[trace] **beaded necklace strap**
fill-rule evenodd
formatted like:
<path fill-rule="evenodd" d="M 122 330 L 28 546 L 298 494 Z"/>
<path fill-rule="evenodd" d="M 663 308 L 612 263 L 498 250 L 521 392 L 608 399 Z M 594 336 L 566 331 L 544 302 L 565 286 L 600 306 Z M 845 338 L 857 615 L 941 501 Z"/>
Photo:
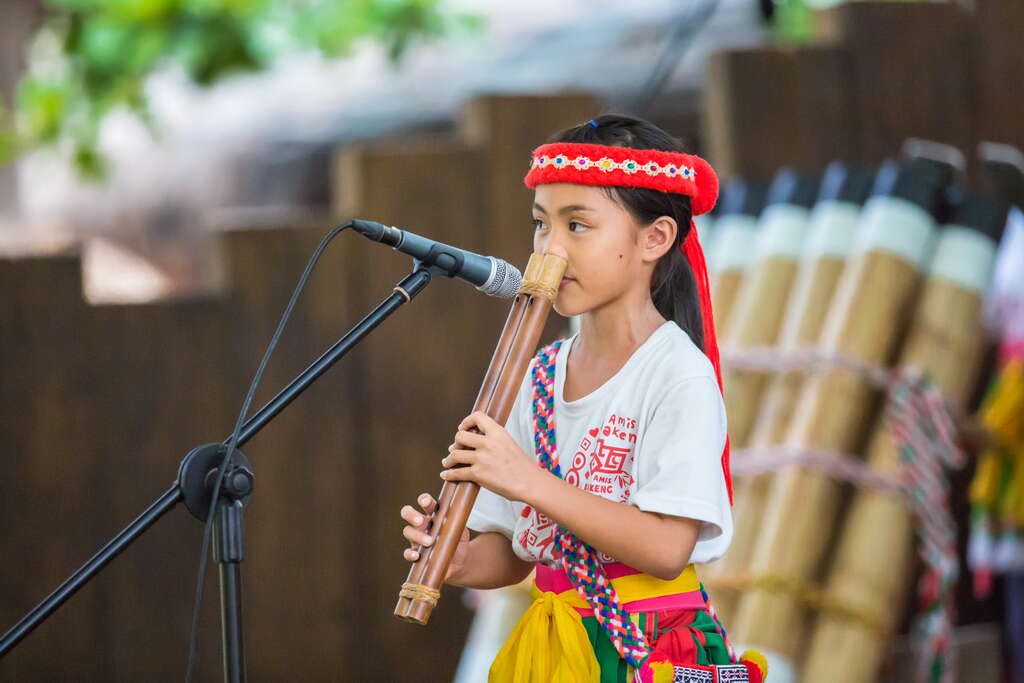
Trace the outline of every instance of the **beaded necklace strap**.
<path fill-rule="evenodd" d="M 556 530 L 556 544 L 561 553 L 562 565 L 577 591 L 593 607 L 595 616 L 621 657 L 635 668 L 639 668 L 650 655 L 652 650 L 643 633 L 627 612 L 606 574 L 595 549 L 559 525 Z M 555 361 L 563 340 L 559 340 L 539 350 L 532 364 L 532 409 L 534 420 L 534 443 L 538 462 L 549 471 L 562 478 L 557 456 L 554 420 L 554 385 Z"/>

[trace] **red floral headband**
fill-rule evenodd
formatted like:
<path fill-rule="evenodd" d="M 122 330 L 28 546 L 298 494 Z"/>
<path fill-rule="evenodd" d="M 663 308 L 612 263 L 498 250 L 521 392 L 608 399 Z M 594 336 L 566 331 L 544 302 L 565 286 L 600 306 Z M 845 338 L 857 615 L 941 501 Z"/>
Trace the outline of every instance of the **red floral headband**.
<path fill-rule="evenodd" d="M 717 199 L 719 185 L 717 176 L 711 166 L 701 157 L 677 152 L 582 143 L 548 143 L 533 149 L 531 166 L 523 182 L 531 189 L 542 183 L 565 182 L 584 184 L 642 187 L 691 196 L 692 215 L 701 215 L 711 210 Z"/>
<path fill-rule="evenodd" d="M 532 189 L 541 184 L 562 182 L 588 185 L 641 187 L 690 196 L 692 215 L 700 215 L 712 210 L 717 200 L 719 185 L 717 175 L 705 160 L 697 156 L 676 152 L 594 144 L 561 142 L 541 145 L 533 150 L 530 168 L 524 179 L 526 186 Z M 692 218 L 690 228 L 680 247 L 689 262 L 696 281 L 701 310 L 706 354 L 714 368 L 720 389 L 722 385 L 719 357 L 705 260 Z M 729 464 L 729 440 L 727 436 L 722 456 L 722 466 L 731 505 L 733 496 Z"/>

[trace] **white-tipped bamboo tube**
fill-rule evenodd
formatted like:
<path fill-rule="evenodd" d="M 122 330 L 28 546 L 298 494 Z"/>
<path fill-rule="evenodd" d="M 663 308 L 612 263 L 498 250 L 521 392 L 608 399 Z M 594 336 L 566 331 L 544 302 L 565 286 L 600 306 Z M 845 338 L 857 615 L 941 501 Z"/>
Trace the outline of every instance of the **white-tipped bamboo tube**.
<path fill-rule="evenodd" d="M 716 231 L 712 253 L 713 268 L 709 273 L 709 284 L 716 331 L 720 336 L 725 333 L 726 325 L 742 281 L 753 256 L 751 246 L 756 240 L 757 217 L 745 214 L 736 213 L 720 217 L 716 222 Z"/>
<path fill-rule="evenodd" d="M 907 594 L 912 587 L 915 563 L 914 528 L 911 516 L 902 502 L 890 495 L 859 489 L 848 512 L 825 586 L 827 598 L 868 617 L 856 621 L 825 612 L 819 615 L 810 641 L 805 670 L 805 680 L 827 680 L 837 683 L 868 683 L 876 679 Z M 954 407 L 963 408 L 976 382 L 983 344 L 982 322 L 984 294 L 992 272 L 996 248 L 995 239 L 977 230 L 952 224 L 942 231 L 924 291 L 898 363 L 925 371 Z M 868 450 L 868 463 L 880 472 L 898 476 L 901 462 L 884 423 L 877 424 Z"/>
<path fill-rule="evenodd" d="M 840 280 L 819 344 L 822 351 L 843 353 L 871 364 L 883 363 L 892 356 L 901 335 L 901 322 L 908 317 L 920 279 L 920 269 L 930 250 L 936 227 L 930 211 L 899 197 L 875 196 L 866 204 L 864 219 L 852 257 Z M 769 494 L 763 526 L 749 567 L 753 576 L 776 576 L 791 584 L 813 579 L 833 530 L 841 492 L 839 485 L 819 471 L 789 466 L 778 472 Z M 871 387 L 859 374 L 837 369 L 810 376 L 806 381 L 784 444 L 795 447 L 814 447 L 846 453 L 858 448 L 875 396 Z M 790 662 L 798 661 L 804 639 L 804 607 L 795 594 L 756 583 L 741 598 L 731 629 L 734 641 Z M 935 199 L 932 192 L 927 206 Z"/>
<path fill-rule="evenodd" d="M 785 319 L 776 345 L 783 351 L 813 346 L 819 338 L 825 318 L 854 240 L 861 214 L 861 206 L 854 202 L 827 200 L 818 203 L 812 213 L 806 246 L 786 309 Z M 764 513 L 764 502 L 772 474 L 738 477 L 734 480 L 733 537 L 729 550 L 723 558 L 706 566 L 702 574 L 712 588 L 715 605 L 725 624 L 730 625 L 738 597 L 738 590 L 728 583 L 716 584 L 716 577 L 739 578 L 747 571 Z M 753 448 L 778 445 L 789 422 L 803 376 L 794 374 L 781 374 L 766 379 L 767 384 L 746 446 Z M 728 413 L 731 427 L 734 414 Z"/>
<path fill-rule="evenodd" d="M 697 230 L 698 238 L 706 253 L 714 239 L 716 219 L 711 213 L 706 213 L 693 217 L 694 223 Z M 710 254 L 705 253 L 708 261 L 707 266 L 709 270 L 714 269 L 710 261 Z"/>
<path fill-rule="evenodd" d="M 805 245 L 809 228 L 810 207 L 817 193 L 817 180 L 787 168 L 778 173 L 770 191 L 769 204 L 763 212 L 757 228 L 758 238 L 753 250 L 755 255 L 740 286 L 724 328 L 721 346 L 730 351 L 774 345 L 784 318 L 789 296 L 798 272 L 801 254 Z M 763 373 L 729 369 L 724 369 L 723 384 L 731 445 L 736 448 L 745 447 L 750 428 L 755 419 L 764 381 Z"/>

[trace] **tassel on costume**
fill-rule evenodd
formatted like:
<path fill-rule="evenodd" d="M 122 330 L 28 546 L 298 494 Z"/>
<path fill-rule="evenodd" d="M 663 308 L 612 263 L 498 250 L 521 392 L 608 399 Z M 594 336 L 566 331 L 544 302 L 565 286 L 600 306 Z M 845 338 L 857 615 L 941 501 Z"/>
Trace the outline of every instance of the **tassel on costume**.
<path fill-rule="evenodd" d="M 638 683 L 673 683 L 675 675 L 674 667 L 668 656 L 662 652 L 654 651 L 647 659 L 637 671 L 637 677 Z"/>
<path fill-rule="evenodd" d="M 768 664 L 764 655 L 757 650 L 751 649 L 743 652 L 740 657 L 740 663 L 744 665 L 748 672 L 750 683 L 763 683 L 767 678 L 768 668 Z"/>

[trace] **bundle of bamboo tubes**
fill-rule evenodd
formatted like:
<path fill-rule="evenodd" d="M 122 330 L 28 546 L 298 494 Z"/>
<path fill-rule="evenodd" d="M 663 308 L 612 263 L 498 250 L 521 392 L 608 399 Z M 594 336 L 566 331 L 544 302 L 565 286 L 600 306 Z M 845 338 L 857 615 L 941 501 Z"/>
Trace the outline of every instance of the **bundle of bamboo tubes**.
<path fill-rule="evenodd" d="M 863 203 L 871 187 L 872 174 L 865 168 L 834 161 L 826 168 L 817 201 L 797 244 L 790 253 L 799 257 L 796 263 L 785 260 L 772 264 L 786 286 L 764 288 L 771 293 L 778 292 L 776 301 L 763 304 L 755 298 L 762 288 L 751 289 L 752 307 L 775 308 L 779 313 L 757 329 L 742 319 L 729 328 L 732 336 L 724 347 L 727 354 L 744 347 L 774 344 L 781 350 L 791 350 L 811 345 L 816 341 L 855 235 Z M 737 453 L 747 446 L 756 448 L 777 445 L 789 420 L 801 379 L 797 374 L 765 375 L 747 371 L 727 370 L 724 379 L 726 400 L 734 402 L 728 408 L 730 440 Z M 715 608 L 729 624 L 738 597 L 735 587 L 715 582 L 721 577 L 739 575 L 748 564 L 764 510 L 764 500 L 771 474 L 738 478 L 735 483 L 734 530 L 729 552 L 722 558 L 704 568 L 702 574 L 715 588 Z M 789 271 L 795 266 L 795 276 Z"/>
<path fill-rule="evenodd" d="M 818 344 L 821 350 L 843 354 L 872 365 L 886 362 L 893 355 L 919 284 L 921 267 L 930 250 L 936 227 L 934 217 L 942 179 L 926 176 L 925 169 L 884 167 L 878 180 L 889 187 L 869 199 L 855 249 L 841 279 Z M 770 491 L 764 520 L 749 568 L 755 576 L 774 576 L 793 586 L 813 578 L 825 552 L 838 510 L 840 486 L 824 473 L 790 466 L 778 471 Z M 808 377 L 783 444 L 795 447 L 812 447 L 846 453 L 857 451 L 872 414 L 874 391 L 863 377 L 840 368 Z M 791 662 L 798 662 L 804 639 L 805 610 L 797 595 L 753 584 L 742 596 L 731 628 L 735 640 L 766 649 Z"/>
<path fill-rule="evenodd" d="M 914 571 L 914 524 L 904 502 L 890 494 L 863 489 L 857 491 L 840 531 L 838 544 L 825 584 L 827 602 L 842 605 L 859 618 L 828 611 L 820 613 L 809 640 L 804 675 L 807 680 L 825 679 L 842 683 L 857 683 L 876 679 L 906 597 L 912 587 Z M 976 384 L 982 349 L 982 323 L 984 296 L 991 276 L 998 240 L 1006 221 L 1007 207 L 991 198 L 971 197 L 960 203 L 952 222 L 942 229 L 908 339 L 903 344 L 898 366 L 925 372 L 955 408 L 963 409 Z M 868 465 L 880 472 L 898 476 L 901 463 L 885 424 L 875 427 L 867 454 Z"/>

